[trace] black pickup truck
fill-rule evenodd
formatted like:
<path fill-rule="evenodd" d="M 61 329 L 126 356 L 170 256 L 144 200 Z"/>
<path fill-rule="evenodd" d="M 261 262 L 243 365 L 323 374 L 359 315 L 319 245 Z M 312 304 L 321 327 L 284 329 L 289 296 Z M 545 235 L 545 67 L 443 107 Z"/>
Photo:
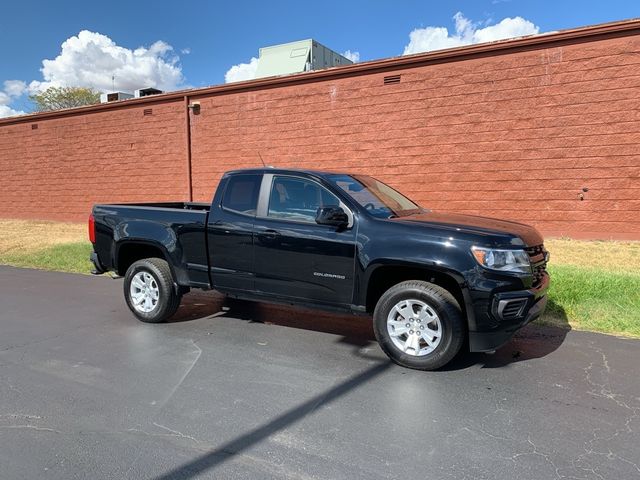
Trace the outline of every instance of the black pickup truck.
<path fill-rule="evenodd" d="M 301 170 L 265 168 L 229 172 L 223 176 L 211 204 L 191 203 L 107 204 L 94 206 L 89 222 L 89 233 L 94 249 L 91 258 L 97 274 L 111 270 L 124 277 L 124 297 L 133 314 L 144 322 L 162 322 L 177 312 L 182 296 L 192 288 L 215 289 L 235 298 L 300 305 L 373 316 L 375 334 L 382 349 L 394 361 L 406 367 L 427 370 L 438 368 L 449 362 L 468 340 L 470 351 L 492 351 L 508 341 L 514 332 L 543 313 L 550 279 L 545 268 L 548 258 L 541 235 L 531 226 L 489 218 L 441 213 L 424 209 L 385 184 L 369 176 Z"/>

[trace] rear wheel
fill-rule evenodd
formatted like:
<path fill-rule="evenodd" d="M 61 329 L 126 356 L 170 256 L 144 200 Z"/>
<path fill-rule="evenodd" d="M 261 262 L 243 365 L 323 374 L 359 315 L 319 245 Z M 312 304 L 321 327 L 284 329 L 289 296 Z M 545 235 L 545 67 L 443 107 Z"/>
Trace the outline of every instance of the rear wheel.
<path fill-rule="evenodd" d="M 172 274 L 168 264 L 165 260 L 158 258 L 149 258 L 134 262 L 127 270 L 124 280 L 124 294 L 127 305 L 136 317 L 143 322 L 156 323 L 163 322 L 175 314 L 181 302 L 181 294 L 176 291 Z"/>
<path fill-rule="evenodd" d="M 404 281 L 386 291 L 379 300 L 374 311 L 374 332 L 383 351 L 395 362 L 406 367 L 423 370 L 432 370 L 442 367 L 452 360 L 459 351 L 465 339 L 465 331 L 462 313 L 456 300 L 448 291 L 434 284 L 422 281 Z"/>

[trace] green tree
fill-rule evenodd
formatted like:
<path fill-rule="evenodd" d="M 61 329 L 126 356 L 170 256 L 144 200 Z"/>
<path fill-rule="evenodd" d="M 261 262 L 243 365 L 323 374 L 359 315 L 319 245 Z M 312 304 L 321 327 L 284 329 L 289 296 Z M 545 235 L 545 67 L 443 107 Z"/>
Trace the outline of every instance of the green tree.
<path fill-rule="evenodd" d="M 49 111 L 70 108 L 99 103 L 100 99 L 100 93 L 90 88 L 80 87 L 50 87 L 40 93 L 29 96 L 30 100 L 34 103 L 36 111 Z"/>

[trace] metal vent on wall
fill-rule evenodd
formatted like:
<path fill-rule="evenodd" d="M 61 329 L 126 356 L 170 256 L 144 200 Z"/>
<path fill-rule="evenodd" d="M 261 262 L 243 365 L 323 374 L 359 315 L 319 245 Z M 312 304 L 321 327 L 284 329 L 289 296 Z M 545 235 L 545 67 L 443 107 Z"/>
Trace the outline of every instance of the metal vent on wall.
<path fill-rule="evenodd" d="M 383 80 L 384 85 L 395 84 L 400 83 L 401 77 L 401 75 L 391 75 L 393 76 L 388 76 L 384 77 L 384 82 Z"/>
<path fill-rule="evenodd" d="M 32 124 L 31 127 L 32 130 L 34 130 L 38 129 L 38 124 Z"/>
<path fill-rule="evenodd" d="M 148 116 L 153 114 L 153 110 L 150 108 L 149 109 L 145 109 L 143 110 L 143 114 L 144 116 Z"/>

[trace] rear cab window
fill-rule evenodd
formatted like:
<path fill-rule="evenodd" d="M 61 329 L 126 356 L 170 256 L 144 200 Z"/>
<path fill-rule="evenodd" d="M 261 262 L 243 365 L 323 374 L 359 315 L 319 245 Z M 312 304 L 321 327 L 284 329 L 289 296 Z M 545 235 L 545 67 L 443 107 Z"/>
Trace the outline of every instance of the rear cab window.
<path fill-rule="evenodd" d="M 262 175 L 256 174 L 238 174 L 230 177 L 227 182 L 221 203 L 221 208 L 225 210 L 248 216 L 255 216 L 256 212 L 259 193 L 262 180 Z"/>

